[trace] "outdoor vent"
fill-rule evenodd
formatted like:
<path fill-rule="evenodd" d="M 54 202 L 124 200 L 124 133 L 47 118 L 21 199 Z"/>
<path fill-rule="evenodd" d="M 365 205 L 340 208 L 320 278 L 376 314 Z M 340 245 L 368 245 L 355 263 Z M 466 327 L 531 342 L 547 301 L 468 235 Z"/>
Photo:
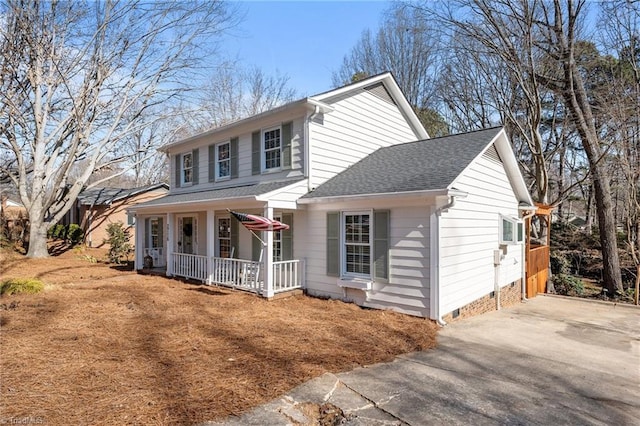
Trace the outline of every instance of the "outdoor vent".
<path fill-rule="evenodd" d="M 502 162 L 494 144 L 492 144 L 487 151 L 483 154 L 483 158 L 485 158 L 498 163 L 502 163 Z"/>
<path fill-rule="evenodd" d="M 373 85 L 369 86 L 364 89 L 368 91 L 379 98 L 391 104 L 396 105 L 395 101 L 393 99 L 387 90 L 382 82 L 380 82 Z"/>
<path fill-rule="evenodd" d="M 452 318 L 454 319 L 458 317 L 459 317 L 460 313 L 460 309 L 458 308 L 459 309 L 455 309 L 452 313 Z"/>
<path fill-rule="evenodd" d="M 489 295 L 491 299 L 495 298 L 495 291 L 491 291 Z"/>

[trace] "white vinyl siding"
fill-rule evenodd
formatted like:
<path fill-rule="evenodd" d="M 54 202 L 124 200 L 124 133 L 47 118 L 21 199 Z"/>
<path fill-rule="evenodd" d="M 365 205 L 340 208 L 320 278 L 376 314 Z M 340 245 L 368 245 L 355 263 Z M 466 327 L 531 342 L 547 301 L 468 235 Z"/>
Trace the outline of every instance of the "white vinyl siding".
<path fill-rule="evenodd" d="M 326 100 L 331 103 L 335 110 L 323 115 L 322 123 L 314 122 L 310 123 L 312 142 L 312 152 L 311 166 L 312 186 L 317 187 L 322 183 L 379 148 L 385 146 L 417 140 L 418 137 L 406 122 L 398 107 L 366 91 L 339 98 Z"/>
<path fill-rule="evenodd" d="M 468 193 L 468 196 L 457 201 L 454 207 L 443 213 L 440 219 L 440 290 L 441 314 L 446 314 L 494 291 L 495 269 L 493 261 L 494 250 L 500 249 L 500 237 L 501 215 L 518 217 L 518 204 L 502 165 L 490 159 L 483 157 L 474 162 L 455 183 L 455 188 Z M 505 246 L 506 254 L 500 265 L 499 285 L 504 286 L 519 279 L 521 275 L 521 245 Z"/>
<path fill-rule="evenodd" d="M 384 282 L 374 280 L 373 289 L 366 294 L 362 290 L 346 289 L 347 298 L 363 306 L 382 309 L 389 309 L 408 314 L 429 317 L 430 236 L 429 207 L 424 205 L 418 206 L 409 204 L 390 209 L 385 201 L 366 205 L 375 210 L 389 210 L 389 279 Z M 305 250 L 307 281 L 307 288 L 310 294 L 335 298 L 344 298 L 343 288 L 338 287 L 336 277 L 326 275 L 326 217 L 328 205 L 321 208 L 311 207 L 305 214 L 306 222 L 314 225 L 306 227 L 306 234 L 296 233 L 294 237 L 302 239 Z M 332 210 L 338 211 L 355 205 L 342 203 L 330 206 Z"/>

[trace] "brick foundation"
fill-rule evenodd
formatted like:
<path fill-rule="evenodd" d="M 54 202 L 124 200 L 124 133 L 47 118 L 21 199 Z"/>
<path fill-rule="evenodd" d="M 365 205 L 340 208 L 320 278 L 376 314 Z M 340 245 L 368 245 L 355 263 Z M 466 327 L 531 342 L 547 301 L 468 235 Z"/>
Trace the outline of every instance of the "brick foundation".
<path fill-rule="evenodd" d="M 458 309 L 458 315 L 454 318 L 454 311 L 443 315 L 443 319 L 446 323 L 470 317 L 492 311 L 497 310 L 497 301 L 495 296 L 492 292 Z M 517 280 L 510 284 L 505 286 L 500 289 L 500 307 L 505 308 L 520 303 L 522 299 L 521 281 Z"/>

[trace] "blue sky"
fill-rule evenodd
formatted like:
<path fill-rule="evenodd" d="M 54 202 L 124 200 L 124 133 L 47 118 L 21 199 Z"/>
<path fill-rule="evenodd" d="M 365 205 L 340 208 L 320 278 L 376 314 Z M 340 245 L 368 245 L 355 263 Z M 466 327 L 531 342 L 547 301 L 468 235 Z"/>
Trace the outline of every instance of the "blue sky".
<path fill-rule="evenodd" d="M 387 1 L 243 1 L 238 4 L 246 13 L 245 18 L 225 45 L 226 53 L 233 57 L 237 56 L 245 65 L 257 65 L 270 75 L 277 71 L 290 77 L 289 85 L 303 95 L 313 95 L 332 88 L 331 79 L 332 73 L 341 67 L 343 58 L 357 42 L 365 28 L 376 29 L 384 12 L 391 4 Z"/>

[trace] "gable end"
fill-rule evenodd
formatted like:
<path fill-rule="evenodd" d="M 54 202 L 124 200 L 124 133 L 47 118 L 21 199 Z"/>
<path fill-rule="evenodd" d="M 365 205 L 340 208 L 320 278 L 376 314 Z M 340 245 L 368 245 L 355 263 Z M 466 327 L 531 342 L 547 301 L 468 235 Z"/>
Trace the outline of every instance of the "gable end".
<path fill-rule="evenodd" d="M 396 102 L 394 100 L 382 82 L 378 82 L 378 83 L 365 87 L 364 90 L 368 91 L 368 92 L 390 104 L 397 106 Z"/>
<path fill-rule="evenodd" d="M 491 161 L 498 164 L 502 164 L 502 161 L 500 157 L 494 144 L 492 144 L 486 151 L 483 155 L 483 158 Z"/>

